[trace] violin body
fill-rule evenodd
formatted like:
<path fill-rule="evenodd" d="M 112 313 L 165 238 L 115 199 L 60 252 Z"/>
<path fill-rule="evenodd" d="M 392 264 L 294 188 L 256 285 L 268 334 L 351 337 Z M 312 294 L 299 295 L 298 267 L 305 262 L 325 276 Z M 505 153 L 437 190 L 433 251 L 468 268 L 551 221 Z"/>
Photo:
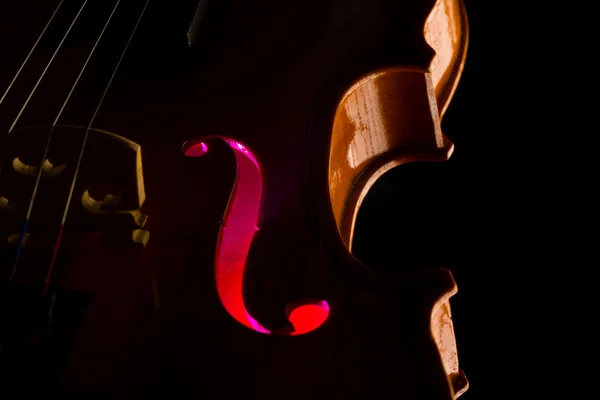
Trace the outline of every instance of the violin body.
<path fill-rule="evenodd" d="M 89 0 L 45 73 L 44 69 L 83 1 L 66 1 L 48 29 L 54 38 L 40 44 L 0 107 L 0 127 L 5 133 L 0 189 L 0 232 L 7 237 L 1 248 L 0 279 L 14 283 L 3 298 L 3 373 L 13 390 L 35 390 L 52 398 L 267 398 L 271 399 L 382 398 L 396 393 L 406 399 L 453 399 L 469 386 L 458 364 L 448 300 L 457 290 L 450 271 L 440 267 L 407 274 L 382 274 L 361 263 L 350 254 L 354 224 L 362 200 L 375 181 L 388 169 L 411 161 L 445 161 L 454 148 L 439 126 L 462 72 L 467 46 L 467 22 L 463 2 L 456 0 L 311 1 L 291 4 L 278 1 L 151 1 L 125 0 L 113 10 L 115 3 Z M 15 55 L 0 68 L 2 91 L 10 82 L 57 4 L 26 1 L 2 13 L 1 53 Z M 41 74 L 45 75 L 15 125 L 15 119 Z M 30 300 L 43 292 L 50 264 L 53 270 L 44 301 Z M 112 11 L 112 17 L 88 64 L 86 60 Z M 145 13 L 129 45 L 128 39 L 143 9 Z M 19 234 L 31 208 L 26 236 Z M 61 229 L 66 203 L 71 206 Z M 26 388 L 14 383 L 37 381 Z"/>

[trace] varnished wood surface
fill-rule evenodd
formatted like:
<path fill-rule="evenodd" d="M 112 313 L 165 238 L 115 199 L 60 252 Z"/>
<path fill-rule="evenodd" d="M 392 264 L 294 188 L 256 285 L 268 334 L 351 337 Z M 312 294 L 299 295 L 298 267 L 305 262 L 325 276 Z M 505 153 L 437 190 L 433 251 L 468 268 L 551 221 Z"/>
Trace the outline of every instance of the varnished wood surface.
<path fill-rule="evenodd" d="M 64 261 L 56 268 L 56 285 L 90 291 L 94 300 L 55 394 L 58 398 L 85 397 L 161 398 L 191 395 L 213 398 L 379 398 L 396 391 L 405 398 L 453 398 L 449 375 L 458 372 L 450 354 L 441 356 L 433 333 L 448 334 L 437 321 L 448 321 L 447 297 L 456 291 L 450 272 L 441 268 L 407 276 L 379 275 L 352 258 L 341 238 L 350 244 L 352 227 L 344 228 L 344 217 L 329 200 L 332 163 L 328 143 L 337 127 L 350 126 L 334 113 L 349 103 L 341 98 L 355 84 L 374 71 L 392 71 L 408 67 L 421 78 L 407 83 L 407 90 L 389 91 L 391 99 L 379 114 L 399 128 L 386 131 L 398 146 L 411 133 L 395 106 L 409 98 L 419 103 L 433 140 L 443 159 L 450 149 L 431 113 L 433 92 L 438 116 L 443 114 L 458 81 L 465 51 L 465 20 L 444 18 L 449 15 L 464 17 L 458 2 L 305 2 L 292 9 L 280 2 L 223 2 L 210 6 L 192 49 L 182 35 L 196 4 L 154 2 L 93 126 L 140 144 L 146 200 L 142 207 L 150 237 L 147 246 L 100 246 L 97 233 L 81 234 L 74 230 L 64 249 Z M 285 305 L 301 297 L 327 298 L 333 309 L 325 326 L 307 335 L 295 337 L 264 336 L 239 325 L 221 307 L 214 284 L 214 256 L 219 226 L 236 171 L 231 151 L 217 144 L 207 156 L 195 159 L 182 156 L 180 148 L 185 140 L 212 135 L 232 136 L 252 149 L 263 169 L 264 188 L 258 231 L 248 258 L 244 297 L 252 314 L 268 328 L 285 324 Z M 61 53 L 22 122 L 24 126 L 50 123 L 89 47 L 91 26 L 81 27 L 80 36 L 89 39 L 73 42 Z M 112 32 L 114 40 L 100 50 L 93 77 L 83 81 L 60 122 L 66 125 L 85 125 L 117 56 L 116 49 L 123 46 L 125 29 Z M 31 21 L 31 25 L 2 24 L 2 53 L 16 55 L 2 66 L 2 84 L 6 83 L 49 12 L 46 3 L 37 6 L 3 11 L 2 16 Z M 138 171 L 94 147 L 90 150 L 98 164 L 96 172 L 122 169 L 125 176 L 136 176 Z M 23 99 L 23 89 L 2 109 L 0 121 L 3 130 Z M 401 80 L 386 73 L 368 81 L 385 89 Z M 360 203 L 348 186 L 342 186 L 342 199 L 355 196 L 348 219 L 353 220 Z M 122 17 L 130 25 L 142 2 L 130 1 Z M 29 254 L 31 264 L 46 265 L 48 254 Z M 22 79 L 23 88 L 35 80 L 35 68 Z M 50 225 L 31 235 L 53 234 L 58 228 Z M 333 135 L 342 147 L 354 134 Z M 345 177 L 345 184 L 356 180 L 359 170 Z M 25 193 L 33 182 L 24 180 L 19 183 Z M 23 213 L 24 199 L 13 212 Z M 431 76 L 421 73 L 433 65 Z M 44 209 L 37 205 L 33 218 Z M 43 214 L 56 215 L 58 207 Z"/>

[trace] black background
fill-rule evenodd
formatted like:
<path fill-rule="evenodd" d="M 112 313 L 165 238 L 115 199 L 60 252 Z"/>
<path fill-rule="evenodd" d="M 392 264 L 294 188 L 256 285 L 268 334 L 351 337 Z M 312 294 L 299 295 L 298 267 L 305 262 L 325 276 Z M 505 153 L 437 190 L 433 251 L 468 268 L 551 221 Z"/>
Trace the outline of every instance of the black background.
<path fill-rule="evenodd" d="M 485 308 L 481 295 L 485 289 L 482 280 L 487 265 L 475 261 L 484 250 L 478 250 L 479 239 L 474 227 L 480 223 L 477 219 L 482 217 L 477 211 L 477 194 L 480 183 L 474 170 L 477 164 L 473 162 L 478 150 L 474 144 L 483 133 L 479 120 L 479 104 L 484 101 L 480 93 L 480 52 L 481 34 L 479 12 L 480 2 L 476 0 L 464 0 L 469 20 L 470 36 L 465 68 L 459 85 L 442 121 L 443 132 L 456 146 L 450 161 L 442 163 L 420 163 L 406 164 L 390 170 L 372 187 L 359 212 L 353 246 L 353 254 L 367 265 L 382 271 L 400 272 L 440 265 L 450 269 L 458 285 L 458 293 L 451 301 L 460 365 L 470 382 L 470 389 L 460 398 L 466 400 L 482 399 L 487 397 L 483 382 L 485 378 L 483 367 L 492 350 L 481 325 L 481 316 Z"/>

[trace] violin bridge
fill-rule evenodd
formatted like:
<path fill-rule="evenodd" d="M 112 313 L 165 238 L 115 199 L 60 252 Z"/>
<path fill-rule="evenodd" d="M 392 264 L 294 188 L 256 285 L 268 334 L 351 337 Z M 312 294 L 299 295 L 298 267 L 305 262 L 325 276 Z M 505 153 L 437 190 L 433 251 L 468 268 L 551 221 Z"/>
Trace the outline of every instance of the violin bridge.
<path fill-rule="evenodd" d="M 42 175 L 38 189 L 38 197 L 46 200 L 34 202 L 34 210 L 23 244 L 29 240 L 29 247 L 53 247 L 58 231 L 63 224 L 65 231 L 78 235 L 84 232 L 101 234 L 101 242 L 108 244 L 128 244 L 145 247 L 149 239 L 149 233 L 145 228 L 148 216 L 141 211 L 145 196 L 141 151 L 141 146 L 123 137 L 107 132 L 75 126 L 57 125 L 53 132 L 53 144 L 49 149 L 47 158 L 40 166 L 39 157 L 48 128 L 40 127 L 25 128 L 17 133 L 12 140 L 8 159 L 12 161 L 3 172 L 0 201 L 0 225 L 7 237 L 9 246 L 18 244 L 20 231 L 23 225 L 34 182 L 31 178 L 41 169 L 46 172 Z M 87 134 L 86 152 L 81 160 L 80 168 L 76 171 L 83 138 Z"/>

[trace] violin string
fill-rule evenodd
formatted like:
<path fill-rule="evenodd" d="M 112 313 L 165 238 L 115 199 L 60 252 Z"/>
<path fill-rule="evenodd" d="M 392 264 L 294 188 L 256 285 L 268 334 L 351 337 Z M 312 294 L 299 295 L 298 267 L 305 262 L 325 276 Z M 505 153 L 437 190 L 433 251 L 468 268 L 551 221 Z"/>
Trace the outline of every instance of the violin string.
<path fill-rule="evenodd" d="M 141 11 L 117 63 L 92 116 L 86 128 L 82 145 L 71 184 L 66 204 L 63 213 L 58 235 L 53 250 L 53 254 L 49 266 L 42 296 L 45 296 L 48 290 L 60 246 L 62 241 L 64 229 L 80 170 L 85 151 L 90 130 L 116 75 L 119 67 L 125 55 L 149 4 L 149 0 L 146 1 Z"/>
<path fill-rule="evenodd" d="M 33 190 L 29 203 L 22 232 L 19 238 L 17 252 L 13 264 L 9 284 L 12 284 L 17 268 L 18 263 L 23 245 L 23 239 L 27 231 L 38 190 L 43 172 L 43 162 L 47 159 L 51 141 L 54 133 L 54 130 L 65 108 L 69 101 L 98 45 L 120 2 L 120 0 L 117 1 L 103 27 L 79 73 L 70 89 L 70 90 L 52 124 L 46 142 L 44 150 L 36 176 L 36 180 L 34 185 Z"/>
<path fill-rule="evenodd" d="M 29 102 L 33 96 L 49 68 L 53 62 L 56 56 L 80 15 L 86 5 L 88 0 L 85 0 L 75 16 L 74 17 L 70 25 L 65 33 L 62 38 L 35 84 L 33 88 L 30 92 L 26 100 L 22 106 L 18 114 L 11 125 L 7 133 L 9 137 L 22 115 Z M 4 164 L 4 159 L 5 155 L 3 152 L 0 158 L 0 173 L 1 175 Z M 21 242 L 22 238 L 18 241 Z"/>
<path fill-rule="evenodd" d="M 89 0 L 85 0 L 75 16 L 72 21 L 69 27 L 63 36 L 59 44 L 53 53 L 49 61 L 46 65 L 43 71 L 39 77 L 35 85 L 31 91 L 28 97 L 24 103 L 15 119 L 8 130 L 8 135 L 13 131 L 21 116 L 45 75 L 56 56 L 73 27 L 87 3 Z"/>
<path fill-rule="evenodd" d="M 64 0 L 61 0 L 43 29 L 24 60 L 15 74 L 4 93 L 0 99 L 0 105 L 2 104 L 12 87 L 15 82 L 26 64 L 44 35 L 47 29 L 53 20 L 58 11 L 64 2 Z"/>

